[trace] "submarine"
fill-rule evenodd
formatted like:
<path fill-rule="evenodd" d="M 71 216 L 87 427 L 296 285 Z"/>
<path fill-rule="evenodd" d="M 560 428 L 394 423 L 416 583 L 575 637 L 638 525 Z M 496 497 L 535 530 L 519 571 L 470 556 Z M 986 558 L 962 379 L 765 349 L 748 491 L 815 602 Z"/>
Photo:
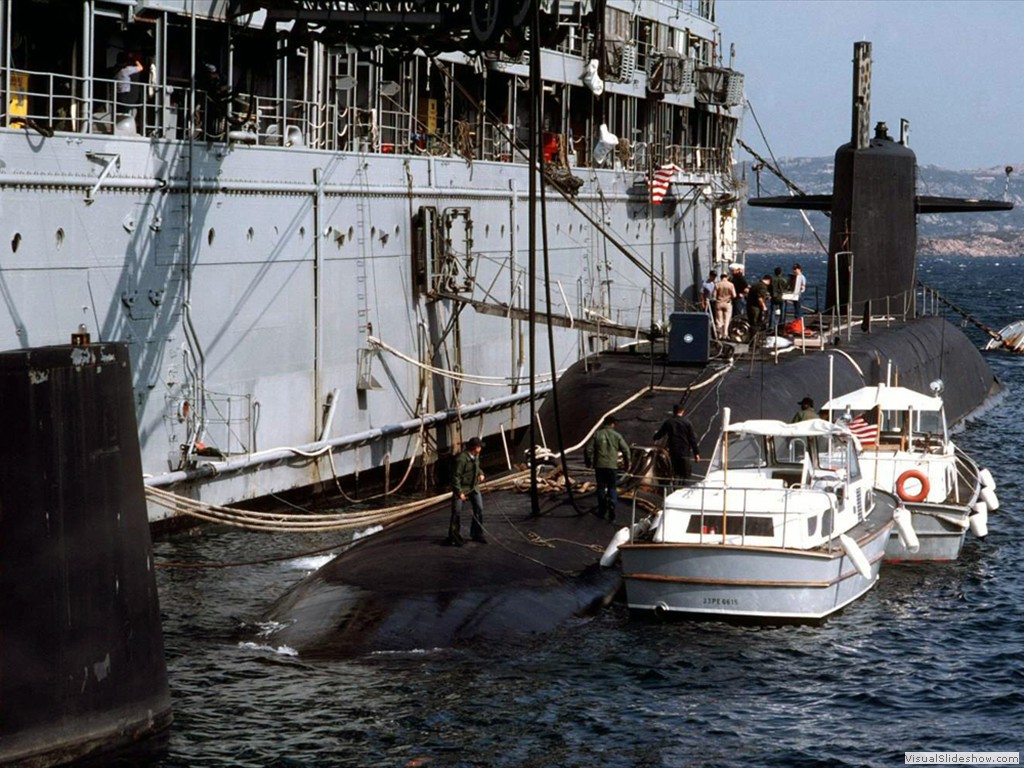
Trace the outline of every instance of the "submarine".
<path fill-rule="evenodd" d="M 1012 210 L 1012 202 L 917 195 L 916 190 L 916 156 L 907 144 L 907 123 L 903 121 L 899 138 L 893 138 L 882 121 L 870 132 L 871 42 L 854 45 L 851 140 L 836 149 L 832 194 L 750 198 L 748 206 L 823 211 L 831 216 L 825 309 L 814 321 L 814 338 L 800 337 L 784 354 L 722 340 L 717 357 L 705 312 L 674 313 L 663 352 L 610 352 L 571 369 L 559 380 L 558 393 L 565 404 L 559 419 L 570 427 L 565 439 L 570 443 L 583 435 L 572 427 L 586 422 L 586 412 L 617 413 L 619 431 L 633 444 L 649 444 L 655 430 L 677 403 L 683 405 L 700 438 L 702 452 L 709 455 L 721 424 L 721 405 L 729 405 L 736 421 L 757 418 L 789 419 L 804 396 L 821 405 L 830 395 L 877 383 L 895 383 L 925 392 L 940 385 L 950 423 L 962 420 L 1003 388 L 978 349 L 958 327 L 936 314 L 935 302 L 926 303 L 917 283 L 917 216 L 936 213 Z M 550 399 L 540 411 L 546 428 L 556 423 Z"/>
<path fill-rule="evenodd" d="M 855 43 L 852 139 L 837 150 L 832 194 L 750 199 L 749 205 L 823 210 L 831 213 L 826 308 L 812 323 L 815 332 L 782 351 L 757 344 L 713 343 L 710 319 L 705 312 L 675 312 L 667 334 L 652 333 L 644 348 L 601 352 L 566 370 L 538 412 L 539 434 L 558 437 L 549 449 L 579 491 L 592 474 L 583 465 L 580 448 L 606 416 L 615 414 L 619 432 L 649 460 L 643 468 L 635 464 L 627 476 L 660 474 L 653 436 L 676 404 L 682 404 L 699 437 L 702 454 L 709 455 L 727 405 L 736 421 L 758 418 L 789 419 L 805 396 L 820 405 L 834 394 L 885 381 L 926 392 L 940 379 L 949 423 L 964 419 L 1003 387 L 975 346 L 959 328 L 935 313 L 936 302 L 924 302 L 916 284 L 916 216 L 932 212 L 1010 210 L 1012 203 L 918 196 L 915 189 L 916 159 L 903 137 L 892 139 L 883 123 L 870 135 L 870 42 Z M 485 495 L 487 544 L 445 549 L 438 546 L 448 515 L 447 502 L 358 542 L 284 594 L 242 634 L 263 645 L 289 648 L 306 657 L 444 648 L 520 636 L 537 637 L 612 602 L 622 583 L 618 570 L 598 568 L 600 553 L 617 525 L 597 518 L 594 493 L 556 490 L 537 509 L 508 489 Z M 528 435 L 518 448 L 537 457 Z M 619 526 L 628 506 L 620 504 Z"/>

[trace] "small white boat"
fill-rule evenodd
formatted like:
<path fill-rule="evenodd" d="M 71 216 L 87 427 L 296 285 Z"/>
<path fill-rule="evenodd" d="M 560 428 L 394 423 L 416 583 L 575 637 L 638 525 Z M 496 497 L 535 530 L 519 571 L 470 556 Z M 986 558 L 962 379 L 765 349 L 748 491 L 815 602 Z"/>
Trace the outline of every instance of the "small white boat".
<path fill-rule="evenodd" d="M 1005 351 L 1019 354 L 1024 352 L 1024 321 L 1018 320 L 1008 325 L 999 331 L 997 337 L 991 338 L 983 348 L 987 351 Z"/>
<path fill-rule="evenodd" d="M 831 400 L 822 407 L 852 429 L 862 443 L 861 465 L 865 475 L 875 487 L 895 493 L 911 513 L 912 532 L 902 529 L 894 530 L 886 549 L 886 561 L 950 561 L 958 558 L 968 527 L 981 536 L 987 535 L 987 514 L 998 507 L 991 473 L 978 469 L 977 464 L 950 439 L 944 413 L 940 381 L 932 384 L 933 396 L 903 387 L 883 385 L 867 386 Z"/>
<path fill-rule="evenodd" d="M 814 621 L 825 617 L 860 597 L 875 584 L 898 503 L 893 495 L 873 489 L 861 470 L 856 439 L 846 427 L 818 419 L 792 424 L 767 419 L 730 424 L 725 408 L 724 425 L 708 474 L 701 483 L 675 491 L 666 497 L 663 510 L 612 540 L 621 556 L 627 603 L 633 611 L 691 614 L 712 618 L 739 618 L 769 621 Z M 609 550 L 602 562 L 612 561 L 614 552 Z"/>

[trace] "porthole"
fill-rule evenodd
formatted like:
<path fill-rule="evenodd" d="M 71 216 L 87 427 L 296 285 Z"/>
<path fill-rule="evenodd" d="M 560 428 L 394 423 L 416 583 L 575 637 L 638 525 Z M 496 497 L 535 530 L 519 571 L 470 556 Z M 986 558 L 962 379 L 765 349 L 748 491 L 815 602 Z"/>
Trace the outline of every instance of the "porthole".
<path fill-rule="evenodd" d="M 251 242 L 254 238 L 255 233 L 253 227 L 249 227 L 247 231 L 247 240 Z"/>
<path fill-rule="evenodd" d="M 301 239 L 304 239 L 306 232 L 305 227 L 300 227 L 299 231 L 299 235 Z"/>
<path fill-rule="evenodd" d="M 214 242 L 216 234 L 215 229 L 211 227 L 208 231 L 207 239 L 208 243 L 211 247 Z"/>
<path fill-rule="evenodd" d="M 65 238 L 65 233 L 63 228 L 57 228 L 55 235 L 55 247 L 57 251 L 61 250 L 64 244 Z"/>

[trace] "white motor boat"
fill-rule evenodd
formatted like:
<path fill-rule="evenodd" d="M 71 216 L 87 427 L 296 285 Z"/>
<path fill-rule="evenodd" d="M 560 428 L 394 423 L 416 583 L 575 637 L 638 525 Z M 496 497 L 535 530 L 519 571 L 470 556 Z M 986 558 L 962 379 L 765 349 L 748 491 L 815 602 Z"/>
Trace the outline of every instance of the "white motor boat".
<path fill-rule="evenodd" d="M 602 562 L 609 565 L 617 551 L 621 556 L 627 603 L 633 611 L 689 614 L 718 618 L 797 621 L 819 620 L 846 606 L 874 586 L 898 505 L 894 495 L 874 489 L 861 469 L 858 442 L 847 427 L 818 419 L 790 424 L 772 420 L 754 420 L 730 425 L 726 408 L 724 426 L 705 480 L 667 495 L 662 511 L 616 534 Z"/>
<path fill-rule="evenodd" d="M 981 537 L 987 534 L 987 515 L 999 507 L 991 472 L 982 469 L 950 439 L 944 413 L 940 382 L 933 382 L 933 395 L 926 395 L 908 388 L 884 385 L 868 386 L 830 400 L 823 406 L 855 433 L 862 443 L 861 463 L 864 474 L 875 487 L 895 493 L 911 513 L 916 542 L 894 532 L 886 548 L 886 560 L 949 561 L 958 558 L 968 527 Z"/>

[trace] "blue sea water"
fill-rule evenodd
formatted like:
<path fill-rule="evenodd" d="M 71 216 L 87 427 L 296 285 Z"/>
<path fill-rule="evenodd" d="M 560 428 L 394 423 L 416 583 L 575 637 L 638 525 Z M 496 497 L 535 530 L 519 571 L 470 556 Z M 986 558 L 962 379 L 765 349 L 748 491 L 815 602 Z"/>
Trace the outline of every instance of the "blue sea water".
<path fill-rule="evenodd" d="M 885 567 L 875 590 L 819 627 L 744 628 L 715 623 L 652 623 L 632 621 L 618 604 L 593 618 L 573 623 L 525 648 L 521 645 L 373 656 L 357 660 L 317 661 L 238 645 L 233 634 L 239 620 L 252 618 L 317 564 L 314 558 L 230 568 L 160 568 L 158 575 L 175 720 L 166 751 L 144 760 L 158 766 L 503 766 L 557 768 L 576 766 L 890 766 L 903 764 L 905 750 L 1020 751 L 1024 745 L 1024 587 L 1019 576 L 1024 555 L 1020 457 L 1024 448 L 1024 357 L 993 355 L 986 358 L 1006 387 L 1005 394 L 961 427 L 956 440 L 996 477 L 1002 509 L 990 516 L 990 535 L 983 541 L 969 536 L 959 563 Z M 994 328 L 1024 317 L 1024 259 L 932 258 L 921 261 L 918 276 Z M 324 537 L 289 537 L 210 529 L 199 534 L 155 543 L 157 562 L 240 562 L 313 549 L 332 541 Z M 791 266 L 792 258 L 751 257 L 750 274 Z M 825 284 L 822 257 L 802 257 L 812 287 Z M 964 330 L 981 345 L 983 334 L 970 325 Z"/>

